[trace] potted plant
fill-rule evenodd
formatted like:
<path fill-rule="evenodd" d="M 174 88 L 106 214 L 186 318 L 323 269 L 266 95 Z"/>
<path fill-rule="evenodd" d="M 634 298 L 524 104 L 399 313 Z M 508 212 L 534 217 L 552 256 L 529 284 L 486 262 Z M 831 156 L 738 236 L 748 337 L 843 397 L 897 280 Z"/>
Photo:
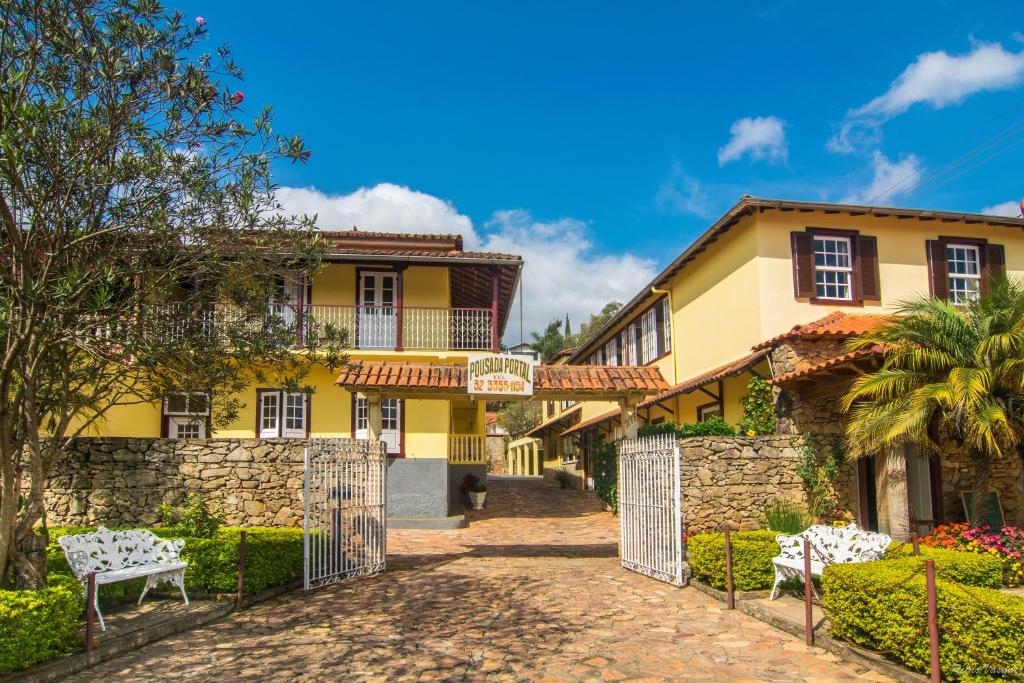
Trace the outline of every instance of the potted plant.
<path fill-rule="evenodd" d="M 487 488 L 485 484 L 481 483 L 479 477 L 468 473 L 464 476 L 461 488 L 462 492 L 468 494 L 471 504 L 473 510 L 482 510 L 486 497 Z"/>

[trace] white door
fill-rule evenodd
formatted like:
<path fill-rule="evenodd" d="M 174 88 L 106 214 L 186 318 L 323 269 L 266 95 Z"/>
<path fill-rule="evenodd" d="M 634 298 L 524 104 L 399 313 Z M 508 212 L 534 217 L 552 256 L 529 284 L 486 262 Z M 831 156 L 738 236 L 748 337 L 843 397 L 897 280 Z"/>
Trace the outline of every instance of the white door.
<path fill-rule="evenodd" d="M 387 451 L 389 455 L 399 455 L 401 450 L 401 433 L 402 429 L 401 420 L 401 399 L 386 399 L 381 399 L 382 427 L 381 440 L 387 444 Z M 369 434 L 368 425 L 368 403 L 364 397 L 356 397 L 356 439 L 367 439 Z"/>
<path fill-rule="evenodd" d="M 909 498 L 911 530 L 917 532 L 921 537 L 930 534 L 932 525 L 933 509 L 930 470 L 928 458 L 918 453 L 917 449 L 907 446 L 906 453 L 907 477 L 907 494 Z M 919 520 L 928 520 L 924 522 Z"/>
<path fill-rule="evenodd" d="M 362 272 L 360 275 L 358 320 L 357 327 L 357 348 L 393 349 L 396 344 L 395 290 L 396 280 L 395 274 L 391 272 Z"/>
<path fill-rule="evenodd" d="M 269 391 L 260 393 L 259 412 L 259 438 L 305 438 L 307 434 L 306 428 L 309 408 L 309 395 L 304 393 L 292 393 L 281 391 Z"/>
<path fill-rule="evenodd" d="M 287 276 L 276 279 L 273 295 L 273 299 L 270 305 L 270 313 L 284 320 L 285 324 L 290 326 L 295 323 L 297 310 L 300 300 L 301 284 L 296 278 Z"/>
<path fill-rule="evenodd" d="M 260 405 L 260 427 L 259 438 L 278 438 L 280 434 L 281 404 L 281 396 L 280 392 L 266 392 L 262 394 Z"/>

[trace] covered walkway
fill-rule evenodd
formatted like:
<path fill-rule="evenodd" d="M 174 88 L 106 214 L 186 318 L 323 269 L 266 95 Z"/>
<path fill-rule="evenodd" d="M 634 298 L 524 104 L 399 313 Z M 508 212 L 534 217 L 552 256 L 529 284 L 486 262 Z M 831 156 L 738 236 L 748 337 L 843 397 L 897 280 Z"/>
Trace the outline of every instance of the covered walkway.
<path fill-rule="evenodd" d="M 311 593 L 294 592 L 203 628 L 167 639 L 86 672 L 85 680 L 191 680 L 498 681 L 541 680 L 547 681 L 792 680 L 882 680 L 879 676 L 836 659 L 739 612 L 724 611 L 722 604 L 694 589 L 678 589 L 621 569 L 616 556 L 617 522 L 590 493 L 561 489 L 537 479 L 494 479 L 486 511 L 470 513 L 469 528 L 447 531 L 389 531 L 389 570 L 386 574 L 341 584 Z"/>

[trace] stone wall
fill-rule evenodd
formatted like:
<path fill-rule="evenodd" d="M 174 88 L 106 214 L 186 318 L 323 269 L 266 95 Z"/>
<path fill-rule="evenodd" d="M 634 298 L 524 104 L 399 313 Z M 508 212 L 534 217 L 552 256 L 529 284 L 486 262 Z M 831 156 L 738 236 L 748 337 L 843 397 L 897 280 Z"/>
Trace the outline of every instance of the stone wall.
<path fill-rule="evenodd" d="M 488 472 L 493 475 L 498 476 L 508 475 L 508 456 L 506 452 L 506 437 L 499 435 L 487 435 L 485 441 L 488 460 Z"/>
<path fill-rule="evenodd" d="M 101 439 L 83 438 L 76 441 L 68 457 L 53 468 L 46 499 L 48 523 L 52 525 L 77 525 L 144 526 L 158 521 L 155 510 L 160 503 L 178 504 L 189 491 L 200 491 L 226 518 L 228 524 L 247 526 L 298 526 L 302 524 L 303 506 L 303 442 L 283 439 L 260 440 L 230 439 L 188 440 L 115 438 Z"/>
<path fill-rule="evenodd" d="M 729 523 L 733 529 L 750 530 L 762 528 L 764 507 L 777 500 L 788 500 L 806 507 L 807 498 L 797 471 L 800 456 L 793 436 L 766 436 L 762 437 L 693 437 L 679 440 L 683 527 L 689 533 L 718 529 L 723 523 Z M 856 502 L 847 496 L 841 496 L 841 518 L 851 519 Z"/>

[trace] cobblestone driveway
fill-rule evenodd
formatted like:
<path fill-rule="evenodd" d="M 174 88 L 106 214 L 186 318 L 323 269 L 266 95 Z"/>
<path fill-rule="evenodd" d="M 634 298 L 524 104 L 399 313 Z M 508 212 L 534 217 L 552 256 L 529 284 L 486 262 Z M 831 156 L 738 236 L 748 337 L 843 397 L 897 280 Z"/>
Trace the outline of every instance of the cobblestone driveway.
<path fill-rule="evenodd" d="M 653 681 L 686 679 L 807 681 L 885 679 L 811 647 L 739 612 L 726 612 L 719 603 L 693 589 L 676 589 L 621 569 L 616 560 L 617 523 L 585 493 L 561 490 L 538 481 L 492 481 L 488 511 L 472 514 L 470 528 L 443 532 L 393 530 L 389 535 L 389 573 L 305 594 L 298 591 L 215 624 L 159 642 L 88 671 L 83 680 L 139 680 L 144 679 L 386 681 L 444 680 Z"/>

